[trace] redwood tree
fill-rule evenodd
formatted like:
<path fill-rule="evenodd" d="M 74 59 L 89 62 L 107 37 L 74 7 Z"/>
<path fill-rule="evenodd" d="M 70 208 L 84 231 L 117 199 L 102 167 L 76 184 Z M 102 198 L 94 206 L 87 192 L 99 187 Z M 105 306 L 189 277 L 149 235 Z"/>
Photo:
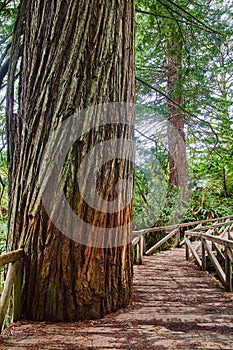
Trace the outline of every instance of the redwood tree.
<path fill-rule="evenodd" d="M 175 102 L 167 101 L 169 113 L 168 134 L 169 178 L 169 182 L 171 189 L 177 188 L 183 190 L 187 190 L 187 164 L 184 125 L 184 113 L 180 107 L 183 103 L 183 39 L 180 30 L 176 24 L 168 29 L 166 41 L 167 41 L 166 60 L 167 65 L 166 69 L 167 85 L 167 95 Z"/>
<path fill-rule="evenodd" d="M 45 209 L 39 194 L 39 177 L 42 155 L 51 132 L 76 112 L 88 107 L 111 102 L 119 102 L 134 103 L 134 0 L 75 0 L 71 1 L 57 0 L 22 0 L 14 34 L 8 82 L 7 120 L 9 161 L 9 223 L 8 250 L 24 247 L 25 256 L 23 267 L 22 312 L 29 318 L 35 320 L 70 321 L 100 317 L 127 305 L 130 299 L 132 288 L 132 272 L 131 243 L 125 243 L 120 246 L 108 245 L 104 248 L 93 244 L 85 245 L 64 235 L 54 224 Z M 110 230 L 115 227 L 123 227 L 122 235 L 129 236 L 132 211 L 131 203 L 116 213 L 102 212 L 88 206 L 83 199 L 77 184 L 79 167 L 83 158 L 98 143 L 115 138 L 133 140 L 133 117 L 127 116 L 128 123 L 100 126 L 84 133 L 75 143 L 66 158 L 62 173 L 65 196 L 76 215 L 95 227 L 99 226 Z M 110 201 L 118 197 L 114 186 L 119 180 L 132 178 L 132 163 L 126 160 L 112 159 L 99 170 L 98 191 L 105 200 Z M 124 193 L 124 181 L 118 183 L 118 190 Z M 19 82 L 15 85 L 15 77 L 19 73 Z M 128 237 L 121 242 L 130 242 Z M 76 234 L 72 231 L 70 237 Z"/>

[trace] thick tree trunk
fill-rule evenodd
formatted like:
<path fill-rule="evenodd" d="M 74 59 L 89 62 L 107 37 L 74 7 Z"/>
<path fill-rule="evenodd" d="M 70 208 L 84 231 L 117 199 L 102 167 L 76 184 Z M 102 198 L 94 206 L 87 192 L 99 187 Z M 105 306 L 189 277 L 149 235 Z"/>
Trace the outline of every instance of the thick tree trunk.
<path fill-rule="evenodd" d="M 182 73 L 182 39 L 179 32 L 178 34 L 175 29 L 173 32 L 170 32 L 170 37 L 168 34 L 167 43 L 167 52 L 166 56 L 167 66 L 167 93 L 175 102 L 175 104 L 168 100 L 169 119 L 168 128 L 169 165 L 169 183 L 172 190 L 175 188 L 186 190 L 187 188 L 187 164 L 186 151 L 184 127 L 184 113 L 180 110 L 179 105 L 182 105 L 183 99 L 183 86 L 182 82 L 183 78 Z"/>
<path fill-rule="evenodd" d="M 112 102 L 134 103 L 134 6 L 132 0 L 75 0 L 71 1 L 57 0 L 31 0 L 23 1 L 21 15 L 25 21 L 18 21 L 18 27 L 23 22 L 23 53 L 21 65 L 18 114 L 14 116 L 14 91 L 12 82 L 17 54 L 17 44 L 11 62 L 8 91 L 8 128 L 10 187 L 8 250 L 24 247 L 25 252 L 23 298 L 23 313 L 29 318 L 35 320 L 68 321 L 97 318 L 127 305 L 130 299 L 132 288 L 132 256 L 130 243 L 119 246 L 110 245 L 105 248 L 90 242 L 89 247 L 71 239 L 58 230 L 47 215 L 39 196 L 39 174 L 42 156 L 50 133 L 75 112 L 93 105 Z M 78 140 L 70 151 L 62 174 L 65 193 L 70 205 L 78 217 L 95 226 L 105 227 L 110 230 L 115 227 L 123 227 L 121 234 L 126 237 L 123 241 L 128 243 L 129 228 L 132 212 L 131 204 L 116 214 L 102 213 L 89 207 L 84 201 L 77 186 L 79 165 L 87 152 L 100 142 L 114 138 L 133 139 L 133 128 L 128 124 L 108 125 L 92 129 Z M 101 169 L 99 193 L 110 202 L 115 195 L 113 188 L 118 180 L 132 177 L 132 165 L 129 161 L 111 160 Z M 76 235 L 72 231 L 69 236 Z M 119 188 L 124 192 L 126 188 Z"/>

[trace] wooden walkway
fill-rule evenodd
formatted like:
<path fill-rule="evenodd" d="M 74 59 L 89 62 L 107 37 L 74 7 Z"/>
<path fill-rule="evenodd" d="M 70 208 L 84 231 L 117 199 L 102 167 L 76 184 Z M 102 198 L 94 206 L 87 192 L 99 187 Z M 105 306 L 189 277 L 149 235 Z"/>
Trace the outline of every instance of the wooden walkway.
<path fill-rule="evenodd" d="M 145 257 L 141 266 L 135 266 L 135 275 L 134 280 L 135 296 L 131 306 L 101 320 L 81 323 L 61 324 L 19 322 L 10 326 L 0 337 L 0 349 L 12 349 L 16 350 L 29 349 L 37 350 L 50 349 L 58 350 L 91 349 L 127 349 L 140 350 L 144 349 L 159 350 L 167 349 L 171 350 L 180 349 L 233 349 L 233 295 L 225 291 L 213 277 L 207 276 L 205 272 L 200 271 L 193 263 L 185 261 L 185 250 L 181 248 L 163 252 L 153 257 Z"/>

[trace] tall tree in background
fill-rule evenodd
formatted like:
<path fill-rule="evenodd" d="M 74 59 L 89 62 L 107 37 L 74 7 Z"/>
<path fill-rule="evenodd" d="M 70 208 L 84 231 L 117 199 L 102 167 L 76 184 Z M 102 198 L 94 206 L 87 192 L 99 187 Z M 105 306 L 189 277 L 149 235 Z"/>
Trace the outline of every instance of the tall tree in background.
<path fill-rule="evenodd" d="M 185 132 L 186 145 L 182 140 L 183 150 L 187 155 L 187 162 L 194 185 L 202 187 L 210 173 L 207 164 L 211 163 L 212 170 L 218 168 L 223 183 L 223 170 L 217 159 L 224 159 L 224 154 L 229 155 L 231 148 L 229 144 L 220 129 L 220 124 L 228 128 L 232 116 L 225 111 L 224 103 L 228 105 L 228 110 L 232 110 L 230 106 L 232 86 L 230 82 L 232 61 L 231 50 L 226 48 L 231 46 L 232 30 L 231 20 L 232 12 L 232 0 L 228 3 L 209 0 L 202 1 L 162 0 L 154 0 L 144 1 L 136 1 L 137 7 L 137 81 L 138 101 L 152 106 L 157 116 L 168 119 L 174 132 L 175 128 L 180 141 L 184 138 L 184 130 Z M 171 155 L 176 153 L 171 147 L 178 149 L 178 143 L 160 143 L 160 134 L 153 133 L 153 128 L 148 128 L 147 132 L 141 131 L 151 144 L 151 139 L 157 142 L 156 153 L 166 175 L 167 183 L 178 185 L 178 179 Z M 228 98 L 219 97 L 219 90 L 220 70 L 227 76 L 228 84 Z M 181 173 L 185 174 L 185 157 L 179 157 L 176 163 L 179 167 Z M 221 48 L 225 48 L 225 58 L 229 63 L 221 66 Z M 164 211 L 163 222 L 168 222 L 168 207 L 164 207 Z M 230 172 L 227 164 L 226 174 L 230 180 Z M 223 139 L 226 147 L 219 147 Z M 181 182 L 186 182 L 185 175 Z M 153 143 L 150 150 L 153 150 Z M 225 120 L 223 124 L 220 120 Z"/>
<path fill-rule="evenodd" d="M 116 0 L 78 0 L 70 1 L 22 0 L 13 39 L 8 82 L 7 119 L 9 163 L 9 227 L 8 250 L 24 247 L 25 255 L 23 270 L 24 277 L 23 294 L 23 314 L 34 320 L 69 321 L 91 318 L 97 318 L 128 304 L 131 295 L 132 281 L 132 273 L 131 244 L 104 249 L 82 245 L 65 236 L 54 226 L 38 198 L 38 178 L 41 156 L 51 132 L 76 111 L 99 104 L 113 102 L 134 103 L 134 1 Z M 108 228 L 119 226 L 131 221 L 131 204 L 115 215 L 97 212 L 85 204 L 77 187 L 77 174 L 82 158 L 97 144 L 107 139 L 122 138 L 133 139 L 133 129 L 128 125 L 110 125 L 106 127 L 94 128 L 77 141 L 70 152 L 63 173 L 63 181 L 66 195 L 70 205 L 79 217 L 93 224 Z M 111 201 L 115 195 L 112 187 L 120 179 L 132 177 L 132 166 L 128 161 L 112 160 L 101 171 L 101 185 L 99 190 L 104 198 Z M 16 91 L 14 83 L 17 69 L 20 69 L 19 87 Z M 17 97 L 18 106 L 14 103 Z"/>
<path fill-rule="evenodd" d="M 184 95 L 183 80 L 184 80 L 183 73 L 183 39 L 181 29 L 175 21 L 168 23 L 165 19 L 165 27 L 167 27 L 166 44 L 166 64 L 167 86 L 167 95 L 171 99 L 167 100 L 169 116 L 168 117 L 168 147 L 169 169 L 169 180 L 170 188 L 173 190 L 177 188 L 183 191 L 187 190 L 188 179 L 187 174 L 187 160 L 186 155 L 185 134 L 184 130 L 185 120 L 184 112 L 180 108 L 183 104 Z"/>

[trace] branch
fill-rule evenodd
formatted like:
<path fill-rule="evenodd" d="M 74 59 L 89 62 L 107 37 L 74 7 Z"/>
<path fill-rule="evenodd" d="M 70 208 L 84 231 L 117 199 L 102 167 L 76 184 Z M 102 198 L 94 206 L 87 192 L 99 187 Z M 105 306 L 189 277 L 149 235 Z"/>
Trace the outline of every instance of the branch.
<path fill-rule="evenodd" d="M 188 111 L 183 107 L 171 98 L 165 93 L 159 89 L 155 87 L 154 87 L 146 82 L 140 78 L 136 77 L 137 82 L 138 81 L 144 85 L 155 91 L 166 98 L 168 100 L 174 105 L 179 107 L 182 111 L 191 116 L 193 116 L 193 114 Z"/>
<path fill-rule="evenodd" d="M 158 152 L 158 141 L 155 139 L 149 136 L 148 136 L 144 133 L 140 131 L 136 128 L 135 127 L 135 131 L 147 140 L 152 141 L 154 144 L 155 142 L 155 149 L 157 155 Z M 163 149 L 166 150 L 166 147 Z M 159 141 L 159 136 L 158 139 Z"/>
<path fill-rule="evenodd" d="M 203 22 L 193 15 L 188 11 L 182 7 L 171 0 L 168 0 L 169 3 L 177 8 L 187 15 L 189 16 L 203 27 L 216 34 L 221 34 L 221 33 L 214 29 L 209 26 Z M 159 3 L 166 8 L 168 8 L 178 15 L 183 17 L 188 21 L 192 23 L 193 23 L 191 20 L 177 11 L 173 9 L 172 9 L 166 4 L 164 4 L 162 0 L 158 0 Z"/>
<path fill-rule="evenodd" d="M 5 50 L 0 59 L 0 91 L 3 87 L 3 81 L 6 76 L 8 72 L 9 66 L 10 58 L 9 58 L 3 63 L 11 47 L 11 43 L 6 46 Z"/>
<path fill-rule="evenodd" d="M 8 35 L 3 38 L 0 42 L 0 45 L 4 44 L 12 35 L 12 33 L 9 33 Z"/>
<path fill-rule="evenodd" d="M 9 43 L 6 47 L 0 59 L 0 66 L 1 68 L 2 64 L 6 57 L 8 53 L 10 48 L 11 48 L 11 43 Z"/>
<path fill-rule="evenodd" d="M 7 0 L 3 2 L 0 7 L 0 12 L 8 5 L 10 4 L 11 0 Z"/>
<path fill-rule="evenodd" d="M 216 138 L 216 142 L 214 146 L 215 148 L 219 140 L 218 136 L 217 134 L 213 128 L 210 122 L 203 120 L 196 115 L 192 113 L 179 104 L 171 98 L 165 93 L 159 89 L 154 87 L 146 82 L 140 78 L 136 77 L 136 81 L 138 81 L 142 84 L 157 92 L 158 93 L 163 96 L 174 105 L 180 108 L 182 111 L 190 116 L 195 118 L 209 126 L 209 127 Z"/>
<path fill-rule="evenodd" d="M 146 135 L 140 131 L 136 128 L 135 127 L 135 131 L 148 140 L 154 142 L 157 148 L 157 141 L 154 139 Z"/>
<path fill-rule="evenodd" d="M 0 67 L 0 90 L 2 89 L 3 81 L 6 76 L 8 72 L 10 59 L 9 57 L 4 64 Z"/>
<path fill-rule="evenodd" d="M 209 32 L 210 32 L 210 30 L 202 26 L 197 24 L 190 20 L 185 18 L 186 20 L 179 19 L 173 16 L 163 15 L 159 13 L 148 11 L 146 11 L 136 8 L 136 12 L 138 13 L 145 14 L 157 17 L 168 19 L 170 19 L 180 23 L 192 25 L 200 29 L 203 29 Z M 214 31 L 212 30 L 211 30 L 212 33 Z"/>
<path fill-rule="evenodd" d="M 138 188 L 140 194 L 143 200 L 147 207 L 148 206 L 149 208 L 148 202 L 146 198 L 142 189 L 141 188 L 141 187 L 137 181 L 136 176 L 135 179 L 135 183 Z"/>

